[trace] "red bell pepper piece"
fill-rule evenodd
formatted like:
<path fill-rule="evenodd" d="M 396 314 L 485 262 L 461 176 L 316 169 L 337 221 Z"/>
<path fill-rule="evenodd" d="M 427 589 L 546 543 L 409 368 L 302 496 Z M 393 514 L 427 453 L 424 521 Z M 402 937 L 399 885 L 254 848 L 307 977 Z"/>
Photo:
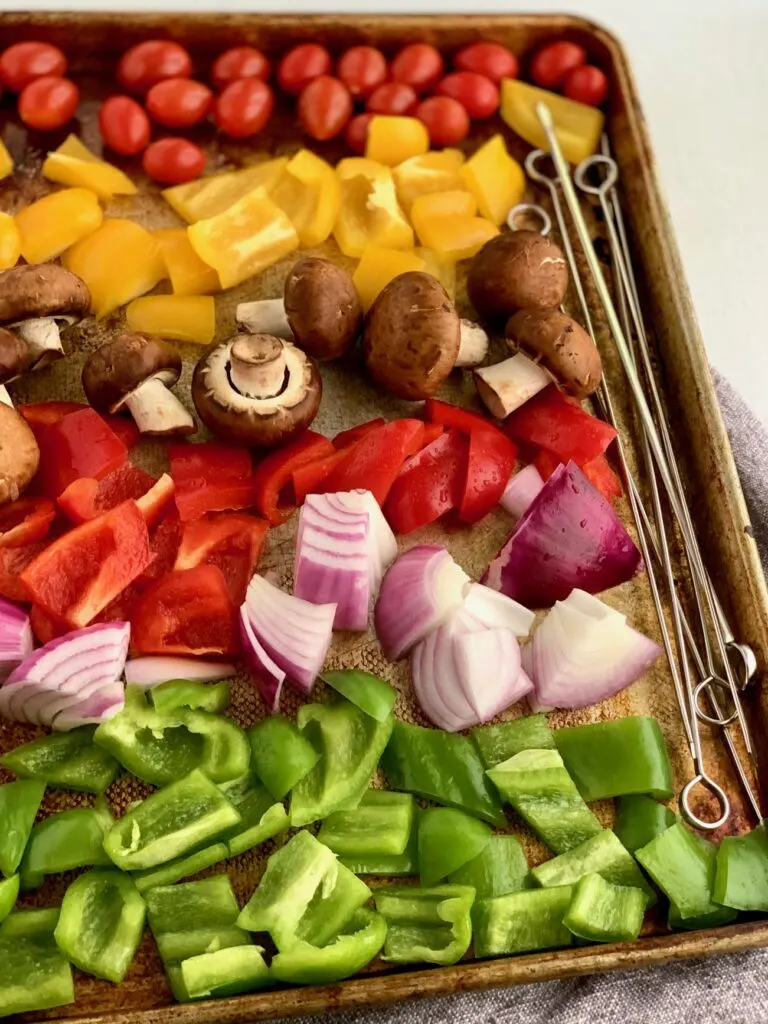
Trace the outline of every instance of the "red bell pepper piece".
<path fill-rule="evenodd" d="M 140 586 L 137 580 L 126 588 L 101 611 L 94 621 L 99 623 L 108 622 L 131 622 L 137 606 L 146 588 Z"/>
<path fill-rule="evenodd" d="M 19 413 L 29 425 L 35 434 L 41 429 L 58 422 L 67 415 L 89 408 L 85 403 L 67 402 L 44 402 L 40 403 L 31 403 L 18 407 Z M 109 426 L 125 445 L 128 450 L 132 448 L 139 442 L 140 434 L 137 424 L 128 416 L 105 414 L 100 414 L 100 418 Z"/>
<path fill-rule="evenodd" d="M 368 433 L 352 448 L 348 450 L 347 458 L 332 471 L 322 484 L 322 492 L 333 492 L 363 489 L 371 491 L 379 504 L 383 505 L 392 486 L 409 453 L 416 451 L 423 435 L 424 424 L 420 421 L 413 419 L 396 420 Z"/>
<path fill-rule="evenodd" d="M 239 650 L 239 637 L 236 618 L 236 609 L 229 595 L 225 579 L 220 569 L 214 565 L 200 565 L 194 568 L 172 572 L 156 582 L 138 601 L 132 619 L 132 645 L 138 654 L 172 654 L 193 656 L 216 655 L 235 656 Z"/>
<path fill-rule="evenodd" d="M 42 540 L 47 536 L 56 514 L 54 503 L 46 498 L 26 498 L 18 498 L 18 500 L 0 508 L 0 548 L 9 547 L 18 547 Z"/>
<path fill-rule="evenodd" d="M 179 444 L 171 446 L 169 452 L 171 475 L 176 486 L 175 501 L 182 521 L 188 521 L 198 518 L 207 512 L 249 508 L 254 504 L 253 472 L 251 457 L 247 449 L 228 446 L 217 442 L 208 442 L 199 444 Z"/>
<path fill-rule="evenodd" d="M 36 639 L 42 644 L 46 644 L 55 639 L 62 636 L 71 631 L 71 627 L 65 621 L 50 615 L 38 605 L 33 604 L 29 611 L 31 629 Z"/>
<path fill-rule="evenodd" d="M 254 482 L 250 479 L 238 484 L 214 484 L 198 490 L 185 491 L 183 485 L 176 487 L 175 502 L 181 520 L 185 522 L 195 520 L 208 512 L 246 509 L 254 506 Z"/>
<path fill-rule="evenodd" d="M 364 437 L 372 431 L 387 425 L 383 417 L 379 417 L 341 432 L 334 437 L 333 442 L 334 446 L 339 449 L 348 447 Z"/>
<path fill-rule="evenodd" d="M 535 454 L 534 463 L 544 481 L 548 480 L 557 467 L 562 464 L 560 460 L 550 452 L 544 450 L 540 450 Z"/>
<path fill-rule="evenodd" d="M 160 518 L 175 495 L 175 484 L 169 474 L 164 473 L 160 478 L 155 481 L 149 490 L 135 500 L 149 527 L 154 525 Z"/>
<path fill-rule="evenodd" d="M 398 533 L 404 534 L 432 522 L 461 503 L 467 472 L 468 441 L 458 430 L 450 429 L 406 462 L 391 489 L 384 507 L 384 512 L 392 528 Z"/>
<path fill-rule="evenodd" d="M 56 499 L 71 483 L 82 477 L 92 477 L 99 480 L 122 465 L 126 461 L 127 450 L 124 444 L 98 414 L 92 409 L 87 407 L 76 412 L 70 413 L 51 425 L 41 428 L 36 434 L 40 451 L 40 467 L 36 478 L 44 495 Z"/>
<path fill-rule="evenodd" d="M 178 517 L 174 514 L 165 517 L 155 526 L 150 530 L 149 541 L 151 560 L 148 566 L 135 581 L 138 587 L 145 588 L 172 570 L 181 540 L 182 525 Z"/>
<path fill-rule="evenodd" d="M 130 499 L 137 500 L 146 494 L 156 483 L 155 478 L 138 467 L 126 462 L 99 480 L 89 477 L 80 478 L 69 485 L 58 497 L 58 505 L 67 517 L 76 524 L 88 521 Z"/>
<path fill-rule="evenodd" d="M 135 501 L 129 500 L 98 517 L 76 527 L 49 545 L 22 573 L 21 580 L 35 602 L 49 614 L 65 620 L 74 628 L 84 627 L 147 567 L 151 560 L 147 526 Z"/>
<path fill-rule="evenodd" d="M 426 430 L 425 424 L 421 421 L 417 420 L 405 420 L 402 422 L 411 423 L 418 423 L 420 428 L 412 427 L 413 433 L 405 445 L 405 452 L 406 458 L 417 453 L 425 446 L 424 441 Z"/>
<path fill-rule="evenodd" d="M 499 431 L 498 427 L 491 421 L 480 414 L 429 397 L 425 402 L 424 413 L 428 423 L 440 424 L 447 428 L 454 428 L 466 434 L 478 429 L 483 429 L 491 431 Z"/>
<path fill-rule="evenodd" d="M 107 414 L 101 413 L 101 417 L 105 422 L 121 440 L 128 450 L 134 448 L 138 443 L 140 439 L 140 432 L 138 426 L 131 417 L 114 414 Z"/>
<path fill-rule="evenodd" d="M 8 547 L 0 548 L 0 596 L 12 601 L 21 602 L 29 602 L 31 597 L 21 578 L 23 571 L 49 546 L 47 541 L 39 541 L 18 547 Z"/>
<path fill-rule="evenodd" d="M 204 564 L 216 565 L 224 575 L 232 601 L 238 607 L 243 603 L 248 584 L 255 570 L 264 545 L 269 527 L 266 521 L 253 516 L 238 514 L 226 514 L 217 516 L 209 516 L 184 524 L 180 545 L 174 566 L 175 571 L 189 569 Z"/>
<path fill-rule="evenodd" d="M 298 505 L 302 504 L 309 493 L 315 493 L 321 490 L 321 484 L 339 464 L 347 458 L 351 445 L 340 451 L 335 451 L 331 454 L 300 467 L 293 471 L 291 476 L 294 495 Z"/>
<path fill-rule="evenodd" d="M 568 400 L 553 384 L 544 389 L 505 419 L 504 429 L 515 442 L 547 450 L 564 463 L 572 460 L 581 467 L 602 455 L 617 435 L 617 431 L 610 425 L 592 416 L 576 403 Z"/>
<path fill-rule="evenodd" d="M 605 455 L 601 455 L 582 467 L 582 471 L 592 485 L 610 500 L 621 497 L 623 493 L 621 481 L 608 462 Z M 543 479 L 547 480 L 561 462 L 557 457 L 546 451 L 542 450 L 537 453 L 534 462 Z"/>
<path fill-rule="evenodd" d="M 331 442 L 320 434 L 307 430 L 297 439 L 267 455 L 257 466 L 253 478 L 255 499 L 253 504 L 257 511 L 266 518 L 271 525 L 279 525 L 288 519 L 296 507 L 291 483 L 293 471 L 320 458 L 334 454 L 335 450 Z"/>
<path fill-rule="evenodd" d="M 464 522 L 470 524 L 478 522 L 498 504 L 512 473 L 516 459 L 515 445 L 501 431 L 473 430 L 469 433 L 467 467 L 459 508 L 459 518 Z"/>
<path fill-rule="evenodd" d="M 423 434 L 421 447 L 425 448 L 440 436 L 444 432 L 445 428 L 442 424 L 436 423 L 427 423 Z"/>

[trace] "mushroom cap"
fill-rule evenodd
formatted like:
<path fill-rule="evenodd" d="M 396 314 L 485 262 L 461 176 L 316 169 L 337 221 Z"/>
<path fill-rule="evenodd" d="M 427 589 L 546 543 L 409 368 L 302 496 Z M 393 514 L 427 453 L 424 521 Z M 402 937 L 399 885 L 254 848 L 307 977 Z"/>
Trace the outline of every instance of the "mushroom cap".
<path fill-rule="evenodd" d="M 377 297 L 367 316 L 364 334 L 364 351 L 367 368 L 376 381 L 398 397 L 415 400 L 432 396 L 454 368 L 459 353 L 461 328 L 459 315 L 441 284 L 432 275 L 417 271 L 411 271 L 394 278 Z"/>
<path fill-rule="evenodd" d="M 481 316 L 490 319 L 508 317 L 518 309 L 552 310 L 562 302 L 568 286 L 568 269 L 563 253 L 555 243 L 535 231 L 519 230 L 501 234 L 487 242 L 472 260 L 467 277 L 467 291 L 471 302 Z"/>
<path fill-rule="evenodd" d="M 331 359 L 339 357 L 349 348 L 359 335 L 363 325 L 363 312 L 357 291 L 349 274 L 342 268 L 327 260 L 315 257 L 306 257 L 294 264 L 286 279 L 284 289 L 284 306 L 287 319 L 298 346 L 316 359 Z"/>
<path fill-rule="evenodd" d="M 11 406 L 0 403 L 0 505 L 10 501 L 15 501 L 27 487 L 36 473 L 39 464 L 40 454 L 37 442 L 29 426 Z"/>
<path fill-rule="evenodd" d="M 89 313 L 91 297 L 87 286 L 80 278 L 60 265 L 50 263 L 18 266 L 0 272 L 0 324 L 7 324 L 35 318 L 50 317 L 66 318 L 72 321 L 79 321 Z"/>
<path fill-rule="evenodd" d="M 212 433 L 227 441 L 251 447 L 270 448 L 289 441 L 306 429 L 316 416 L 322 396 L 322 380 L 316 363 L 295 345 L 269 335 L 246 335 L 240 334 L 210 349 L 199 361 L 193 374 L 192 397 L 199 417 Z M 280 346 L 285 363 L 284 383 L 278 395 L 264 398 L 247 397 L 235 389 L 230 376 L 232 347 L 237 343 L 242 347 L 244 339 L 265 342 L 264 347 L 274 352 L 274 345 Z"/>
<path fill-rule="evenodd" d="M 125 332 L 92 353 L 84 365 L 82 373 L 82 385 L 89 402 L 95 409 L 112 413 L 118 410 L 128 396 L 150 377 L 159 377 L 166 386 L 171 386 L 177 382 L 181 373 L 182 363 L 179 353 L 165 341 L 136 333 Z"/>
<path fill-rule="evenodd" d="M 602 366 L 599 352 L 590 335 L 571 317 L 557 310 L 544 311 L 520 310 L 509 319 L 506 328 L 506 337 L 518 347 L 541 359 L 542 364 L 550 371 L 566 392 L 581 400 L 597 391 L 602 377 Z"/>
<path fill-rule="evenodd" d="M 33 357 L 30 349 L 26 342 L 7 329 L 0 328 L 0 385 L 6 384 L 21 375 L 30 367 Z"/>

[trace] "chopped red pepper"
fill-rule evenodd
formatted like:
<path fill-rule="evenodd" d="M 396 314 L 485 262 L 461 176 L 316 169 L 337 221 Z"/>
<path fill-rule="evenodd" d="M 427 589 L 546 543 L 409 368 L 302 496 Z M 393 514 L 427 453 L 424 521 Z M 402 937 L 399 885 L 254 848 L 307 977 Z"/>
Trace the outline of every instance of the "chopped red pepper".
<path fill-rule="evenodd" d="M 515 445 L 501 431 L 472 430 L 469 434 L 467 468 L 459 508 L 459 518 L 464 522 L 470 524 L 478 522 L 498 504 L 512 473 L 516 459 Z"/>
<path fill-rule="evenodd" d="M 99 623 L 110 622 L 130 622 L 138 604 L 145 590 L 137 580 L 126 588 L 101 611 L 94 621 Z"/>
<path fill-rule="evenodd" d="M 54 503 L 46 498 L 26 498 L 18 498 L 18 500 L 0 508 L 0 548 L 9 547 L 18 547 L 42 540 L 47 536 L 56 514 Z"/>
<path fill-rule="evenodd" d="M 450 429 L 406 462 L 392 487 L 384 507 L 385 514 L 395 532 L 403 534 L 435 521 L 443 514 L 460 505 L 467 472 L 468 441 L 458 430 Z"/>
<path fill-rule="evenodd" d="M 167 516 L 150 530 L 149 539 L 151 562 L 135 581 L 137 586 L 144 588 L 162 577 L 172 570 L 181 540 L 182 526 L 176 514 Z"/>
<path fill-rule="evenodd" d="M 51 615 L 64 619 L 74 628 L 84 627 L 147 567 L 151 560 L 147 526 L 136 503 L 129 500 L 98 517 L 76 527 L 49 545 L 22 573 L 21 580 L 35 602 Z"/>
<path fill-rule="evenodd" d="M 407 442 L 405 446 L 405 452 L 406 458 L 417 453 L 425 446 L 424 441 L 426 430 L 425 424 L 421 421 L 417 420 L 405 420 L 401 422 L 420 424 L 418 428 L 413 427 L 413 434 Z"/>
<path fill-rule="evenodd" d="M 335 449 L 329 440 L 316 432 L 307 430 L 297 439 L 267 455 L 257 466 L 253 478 L 255 499 L 253 505 L 272 525 L 279 525 L 287 520 L 296 508 L 291 483 L 292 473 L 299 468 L 320 458 L 334 454 Z M 289 493 L 283 494 L 285 488 Z"/>
<path fill-rule="evenodd" d="M 23 405 L 18 407 L 18 411 L 36 434 L 39 429 L 56 424 L 67 415 L 89 408 L 85 403 L 67 402 L 42 402 Z M 125 445 L 127 449 L 133 448 L 139 441 L 140 433 L 137 425 L 130 417 L 118 415 L 100 414 L 101 419 L 109 426 Z"/>
<path fill-rule="evenodd" d="M 545 450 L 540 450 L 535 454 L 534 463 L 544 481 L 548 480 L 557 467 L 563 463 L 552 453 Z"/>
<path fill-rule="evenodd" d="M 173 654 L 194 656 L 213 655 L 236 655 L 239 650 L 239 637 L 236 619 L 236 609 L 230 598 L 225 579 L 220 569 L 213 565 L 200 565 L 195 568 L 172 572 L 158 581 L 139 600 L 132 618 L 132 643 L 137 654 Z"/>
<path fill-rule="evenodd" d="M 71 630 L 69 624 L 62 620 L 50 615 L 38 605 L 32 604 L 29 614 L 32 631 L 37 640 L 42 644 L 47 644 L 52 640 L 64 635 Z"/>
<path fill-rule="evenodd" d="M 165 473 L 155 481 L 149 490 L 137 499 L 137 504 L 149 526 L 154 525 L 160 518 L 174 496 L 175 490 L 175 484 L 169 474 Z"/>
<path fill-rule="evenodd" d="M 192 521 L 209 512 L 247 509 L 254 505 L 254 486 L 252 480 L 238 484 L 214 484 L 198 490 L 184 491 L 184 485 L 177 485 L 175 493 L 175 502 L 181 520 L 185 522 Z"/>
<path fill-rule="evenodd" d="M 134 448 L 138 443 L 140 439 L 140 432 L 138 426 L 132 418 L 126 416 L 106 414 L 102 413 L 101 417 L 105 422 L 121 440 L 128 450 Z"/>
<path fill-rule="evenodd" d="M 623 491 L 621 482 L 603 454 L 582 467 L 582 471 L 592 485 L 610 500 L 621 497 Z M 558 458 L 549 452 L 542 450 L 536 454 L 534 462 L 543 479 L 547 480 L 561 462 Z"/>
<path fill-rule="evenodd" d="M 0 596 L 12 601 L 27 602 L 31 600 L 29 592 L 22 581 L 21 575 L 26 568 L 49 546 L 47 541 L 38 541 L 19 547 L 8 547 L 0 548 Z"/>
<path fill-rule="evenodd" d="M 224 576 L 233 602 L 238 606 L 244 601 L 248 584 L 256 568 L 269 528 L 265 520 L 242 514 L 226 514 L 217 516 L 207 516 L 184 525 L 179 548 L 173 570 L 190 569 L 202 564 L 216 565 Z"/>
<path fill-rule="evenodd" d="M 341 432 L 334 437 L 333 442 L 334 446 L 339 449 L 348 447 L 364 437 L 370 432 L 386 425 L 386 421 L 381 417 L 374 419 Z"/>
<path fill-rule="evenodd" d="M 428 398 L 425 402 L 424 412 L 427 422 L 454 428 L 466 433 L 479 429 L 483 429 L 491 431 L 500 431 L 494 423 L 478 413 L 431 398 Z"/>
<path fill-rule="evenodd" d="M 59 495 L 58 505 L 67 517 L 73 522 L 78 524 L 88 521 L 130 499 L 137 500 L 146 494 L 156 482 L 154 477 L 130 463 L 126 462 L 99 480 L 89 477 L 84 477 L 74 481 Z"/>
<path fill-rule="evenodd" d="M 445 428 L 442 424 L 436 423 L 427 423 L 425 426 L 424 434 L 422 438 L 422 448 L 425 448 L 440 436 L 444 432 Z"/>
<path fill-rule="evenodd" d="M 169 454 L 172 477 L 176 487 L 175 500 L 182 521 L 188 521 L 198 518 L 207 512 L 249 508 L 254 504 L 253 474 L 251 456 L 247 449 L 231 447 L 217 442 L 208 442 L 199 444 L 179 444 L 171 446 Z"/>
<path fill-rule="evenodd" d="M 603 454 L 618 433 L 612 426 L 592 416 L 576 403 L 567 399 L 554 385 L 550 385 L 525 403 L 505 420 L 504 429 L 516 442 L 549 451 L 564 463 L 572 460 L 582 467 Z"/>
<path fill-rule="evenodd" d="M 309 493 L 315 493 L 321 489 L 320 485 L 340 463 L 346 459 L 349 449 L 353 445 L 349 445 L 344 450 L 338 451 L 300 467 L 293 471 L 291 476 L 294 494 L 297 504 L 301 505 Z"/>
<path fill-rule="evenodd" d="M 70 413 L 51 425 L 40 428 L 36 434 L 40 451 L 40 466 L 36 479 L 43 494 L 51 498 L 56 498 L 72 483 L 83 476 L 101 479 L 126 461 L 127 450 L 124 444 L 98 414 L 92 409 L 87 407 L 76 412 Z"/>
<path fill-rule="evenodd" d="M 423 435 L 424 426 L 421 421 L 413 419 L 399 419 L 370 432 L 348 451 L 347 458 L 323 481 L 322 492 L 333 492 L 363 489 L 371 491 L 379 504 L 383 504 L 408 454 L 416 451 Z"/>

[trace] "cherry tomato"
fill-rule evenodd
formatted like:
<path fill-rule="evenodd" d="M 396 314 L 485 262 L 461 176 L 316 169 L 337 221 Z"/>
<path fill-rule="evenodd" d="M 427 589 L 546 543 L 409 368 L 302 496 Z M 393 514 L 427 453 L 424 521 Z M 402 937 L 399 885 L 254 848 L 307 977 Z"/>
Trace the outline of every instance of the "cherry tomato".
<path fill-rule="evenodd" d="M 189 53 L 177 43 L 166 40 L 148 40 L 129 49 L 120 59 L 117 69 L 117 76 L 122 85 L 131 92 L 143 94 L 160 81 L 170 78 L 186 78 L 192 74 L 192 63 Z"/>
<path fill-rule="evenodd" d="M 377 87 L 386 81 L 387 75 L 387 62 L 380 50 L 370 46 L 357 46 L 349 49 L 342 55 L 337 64 L 337 76 L 346 85 L 353 97 L 367 98 Z"/>
<path fill-rule="evenodd" d="M 6 48 L 0 56 L 0 80 L 6 87 L 15 92 L 19 92 L 28 84 L 37 78 L 45 76 L 63 76 L 67 68 L 67 61 L 65 55 L 58 47 L 42 42 L 27 41 L 14 44 Z"/>
<path fill-rule="evenodd" d="M 582 65 L 571 70 L 565 80 L 563 87 L 564 95 L 569 99 L 592 106 L 600 106 L 606 99 L 608 92 L 608 79 L 602 70 L 592 65 Z"/>
<path fill-rule="evenodd" d="M 498 43 L 492 42 L 478 42 L 463 48 L 455 57 L 453 63 L 455 68 L 460 71 L 467 71 L 482 74 L 498 83 L 505 78 L 517 78 L 519 71 L 519 63 L 517 58 L 509 49 Z"/>
<path fill-rule="evenodd" d="M 333 66 L 332 57 L 326 48 L 317 44 L 308 43 L 299 45 L 288 52 L 282 59 L 278 68 L 277 75 L 278 82 L 282 90 L 292 95 L 299 95 L 312 80 L 321 76 L 327 76 L 331 74 Z"/>
<path fill-rule="evenodd" d="M 206 85 L 188 78 L 169 78 L 155 84 L 146 94 L 146 104 L 148 112 L 155 121 L 169 128 L 186 128 L 194 126 L 204 119 L 210 110 L 213 100 L 213 93 Z"/>
<path fill-rule="evenodd" d="M 213 64 L 211 76 L 216 87 L 222 89 L 232 81 L 249 78 L 255 78 L 264 81 L 268 79 L 271 70 L 269 61 L 261 51 L 252 46 L 241 46 L 232 48 L 221 54 Z"/>
<path fill-rule="evenodd" d="M 19 116 L 28 127 L 42 131 L 54 130 L 63 126 L 74 116 L 79 100 L 79 92 L 77 86 L 69 79 L 57 76 L 45 76 L 34 80 L 24 87 L 19 97 L 18 104 Z"/>
<path fill-rule="evenodd" d="M 363 113 L 352 118 L 347 125 L 345 133 L 345 140 L 350 150 L 357 155 L 364 155 L 367 147 L 368 129 L 373 114 L 369 113 Z"/>
<path fill-rule="evenodd" d="M 188 140 L 182 138 L 166 137 L 151 143 L 144 152 L 142 163 L 144 169 L 148 176 L 161 183 L 170 185 L 185 183 L 198 177 L 204 169 L 206 158 L 202 149 Z"/>
<path fill-rule="evenodd" d="M 414 115 L 425 124 L 429 134 L 431 145 L 435 147 L 453 146 L 464 139 L 468 134 L 470 127 L 470 121 L 466 110 L 458 100 L 444 96 L 435 96 L 422 101 L 418 106 Z"/>
<path fill-rule="evenodd" d="M 412 87 L 403 83 L 392 82 L 381 85 L 372 93 L 367 102 L 367 109 L 369 113 L 388 115 L 411 115 L 418 104 L 418 96 Z"/>
<path fill-rule="evenodd" d="M 498 109 L 500 100 L 498 87 L 491 79 L 484 75 L 475 72 L 461 71 L 447 75 L 438 85 L 435 92 L 439 95 L 450 97 L 460 102 L 472 119 L 483 119 L 491 117 Z"/>
<path fill-rule="evenodd" d="M 257 78 L 249 78 L 231 82 L 222 92 L 215 102 L 214 117 L 221 131 L 234 138 L 244 138 L 254 135 L 263 129 L 269 120 L 274 106 L 273 92 L 269 85 Z"/>
<path fill-rule="evenodd" d="M 433 87 L 443 74 L 444 68 L 444 62 L 440 53 L 434 46 L 424 43 L 414 43 L 403 48 L 394 58 L 391 65 L 391 74 L 394 81 L 410 85 L 418 93 L 427 92 Z"/>
<path fill-rule="evenodd" d="M 135 155 L 144 150 L 149 142 L 151 128 L 149 119 L 144 109 L 137 101 L 127 96 L 112 96 L 104 102 L 99 112 L 99 125 L 101 134 L 106 146 L 115 152 L 127 156 Z"/>
<path fill-rule="evenodd" d="M 303 90 L 298 100 L 298 114 L 305 131 L 315 140 L 326 141 L 336 137 L 341 133 L 350 119 L 353 109 L 352 98 L 346 86 L 336 78 L 324 75 L 312 80 Z"/>
<path fill-rule="evenodd" d="M 536 53 L 531 62 L 530 69 L 531 78 L 536 85 L 546 89 L 558 89 L 562 86 L 567 75 L 572 69 L 586 63 L 586 51 L 580 45 L 566 41 L 559 41 L 546 46 Z"/>

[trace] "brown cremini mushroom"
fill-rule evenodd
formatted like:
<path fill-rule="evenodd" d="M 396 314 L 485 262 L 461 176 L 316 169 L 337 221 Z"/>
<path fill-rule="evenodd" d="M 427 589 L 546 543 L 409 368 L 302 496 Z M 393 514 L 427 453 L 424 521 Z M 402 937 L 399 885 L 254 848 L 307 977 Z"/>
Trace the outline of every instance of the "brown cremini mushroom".
<path fill-rule="evenodd" d="M 548 311 L 520 310 L 509 319 L 506 328 L 506 335 L 511 347 L 521 349 L 540 361 L 552 374 L 566 392 L 581 400 L 597 391 L 603 374 L 600 355 L 591 337 L 574 319 L 556 310 Z"/>
<path fill-rule="evenodd" d="M 193 376 L 192 397 L 200 418 L 212 432 L 227 441 L 252 447 L 269 448 L 287 442 L 308 427 L 317 414 L 322 394 L 322 381 L 316 363 L 295 345 L 274 336 L 261 334 L 243 334 L 213 348 L 198 362 Z"/>
<path fill-rule="evenodd" d="M 27 369 L 41 369 L 64 354 L 60 336 L 61 330 L 78 322 L 88 314 L 91 301 L 89 290 L 83 281 L 65 268 L 55 264 L 20 265 L 0 272 L 0 325 L 10 329 L 29 347 L 30 361 Z"/>
<path fill-rule="evenodd" d="M 568 273 L 566 261 L 559 247 L 549 239 L 534 231 L 519 230 L 501 234 L 487 242 L 472 260 L 467 277 L 467 291 L 470 300 L 480 316 L 491 320 L 509 317 L 519 309 L 548 310 L 559 306 L 565 295 L 568 284 Z"/>
<path fill-rule="evenodd" d="M 183 366 L 178 352 L 164 341 L 139 334 L 126 332 L 102 346 L 87 359 L 82 372 L 82 385 L 90 404 L 100 412 L 116 413 L 125 408 L 130 412 L 142 434 L 157 436 L 189 435 L 195 432 L 196 426 L 193 417 L 169 389 L 178 381 Z"/>
<path fill-rule="evenodd" d="M 0 328 L 0 403 L 13 406 L 7 390 L 4 385 L 16 379 L 29 369 L 33 358 L 28 344 L 7 329 Z"/>
<path fill-rule="evenodd" d="M 0 404 L 0 505 L 16 500 L 27 487 L 36 473 L 39 463 L 40 453 L 34 434 L 28 425 L 10 405 Z"/>

